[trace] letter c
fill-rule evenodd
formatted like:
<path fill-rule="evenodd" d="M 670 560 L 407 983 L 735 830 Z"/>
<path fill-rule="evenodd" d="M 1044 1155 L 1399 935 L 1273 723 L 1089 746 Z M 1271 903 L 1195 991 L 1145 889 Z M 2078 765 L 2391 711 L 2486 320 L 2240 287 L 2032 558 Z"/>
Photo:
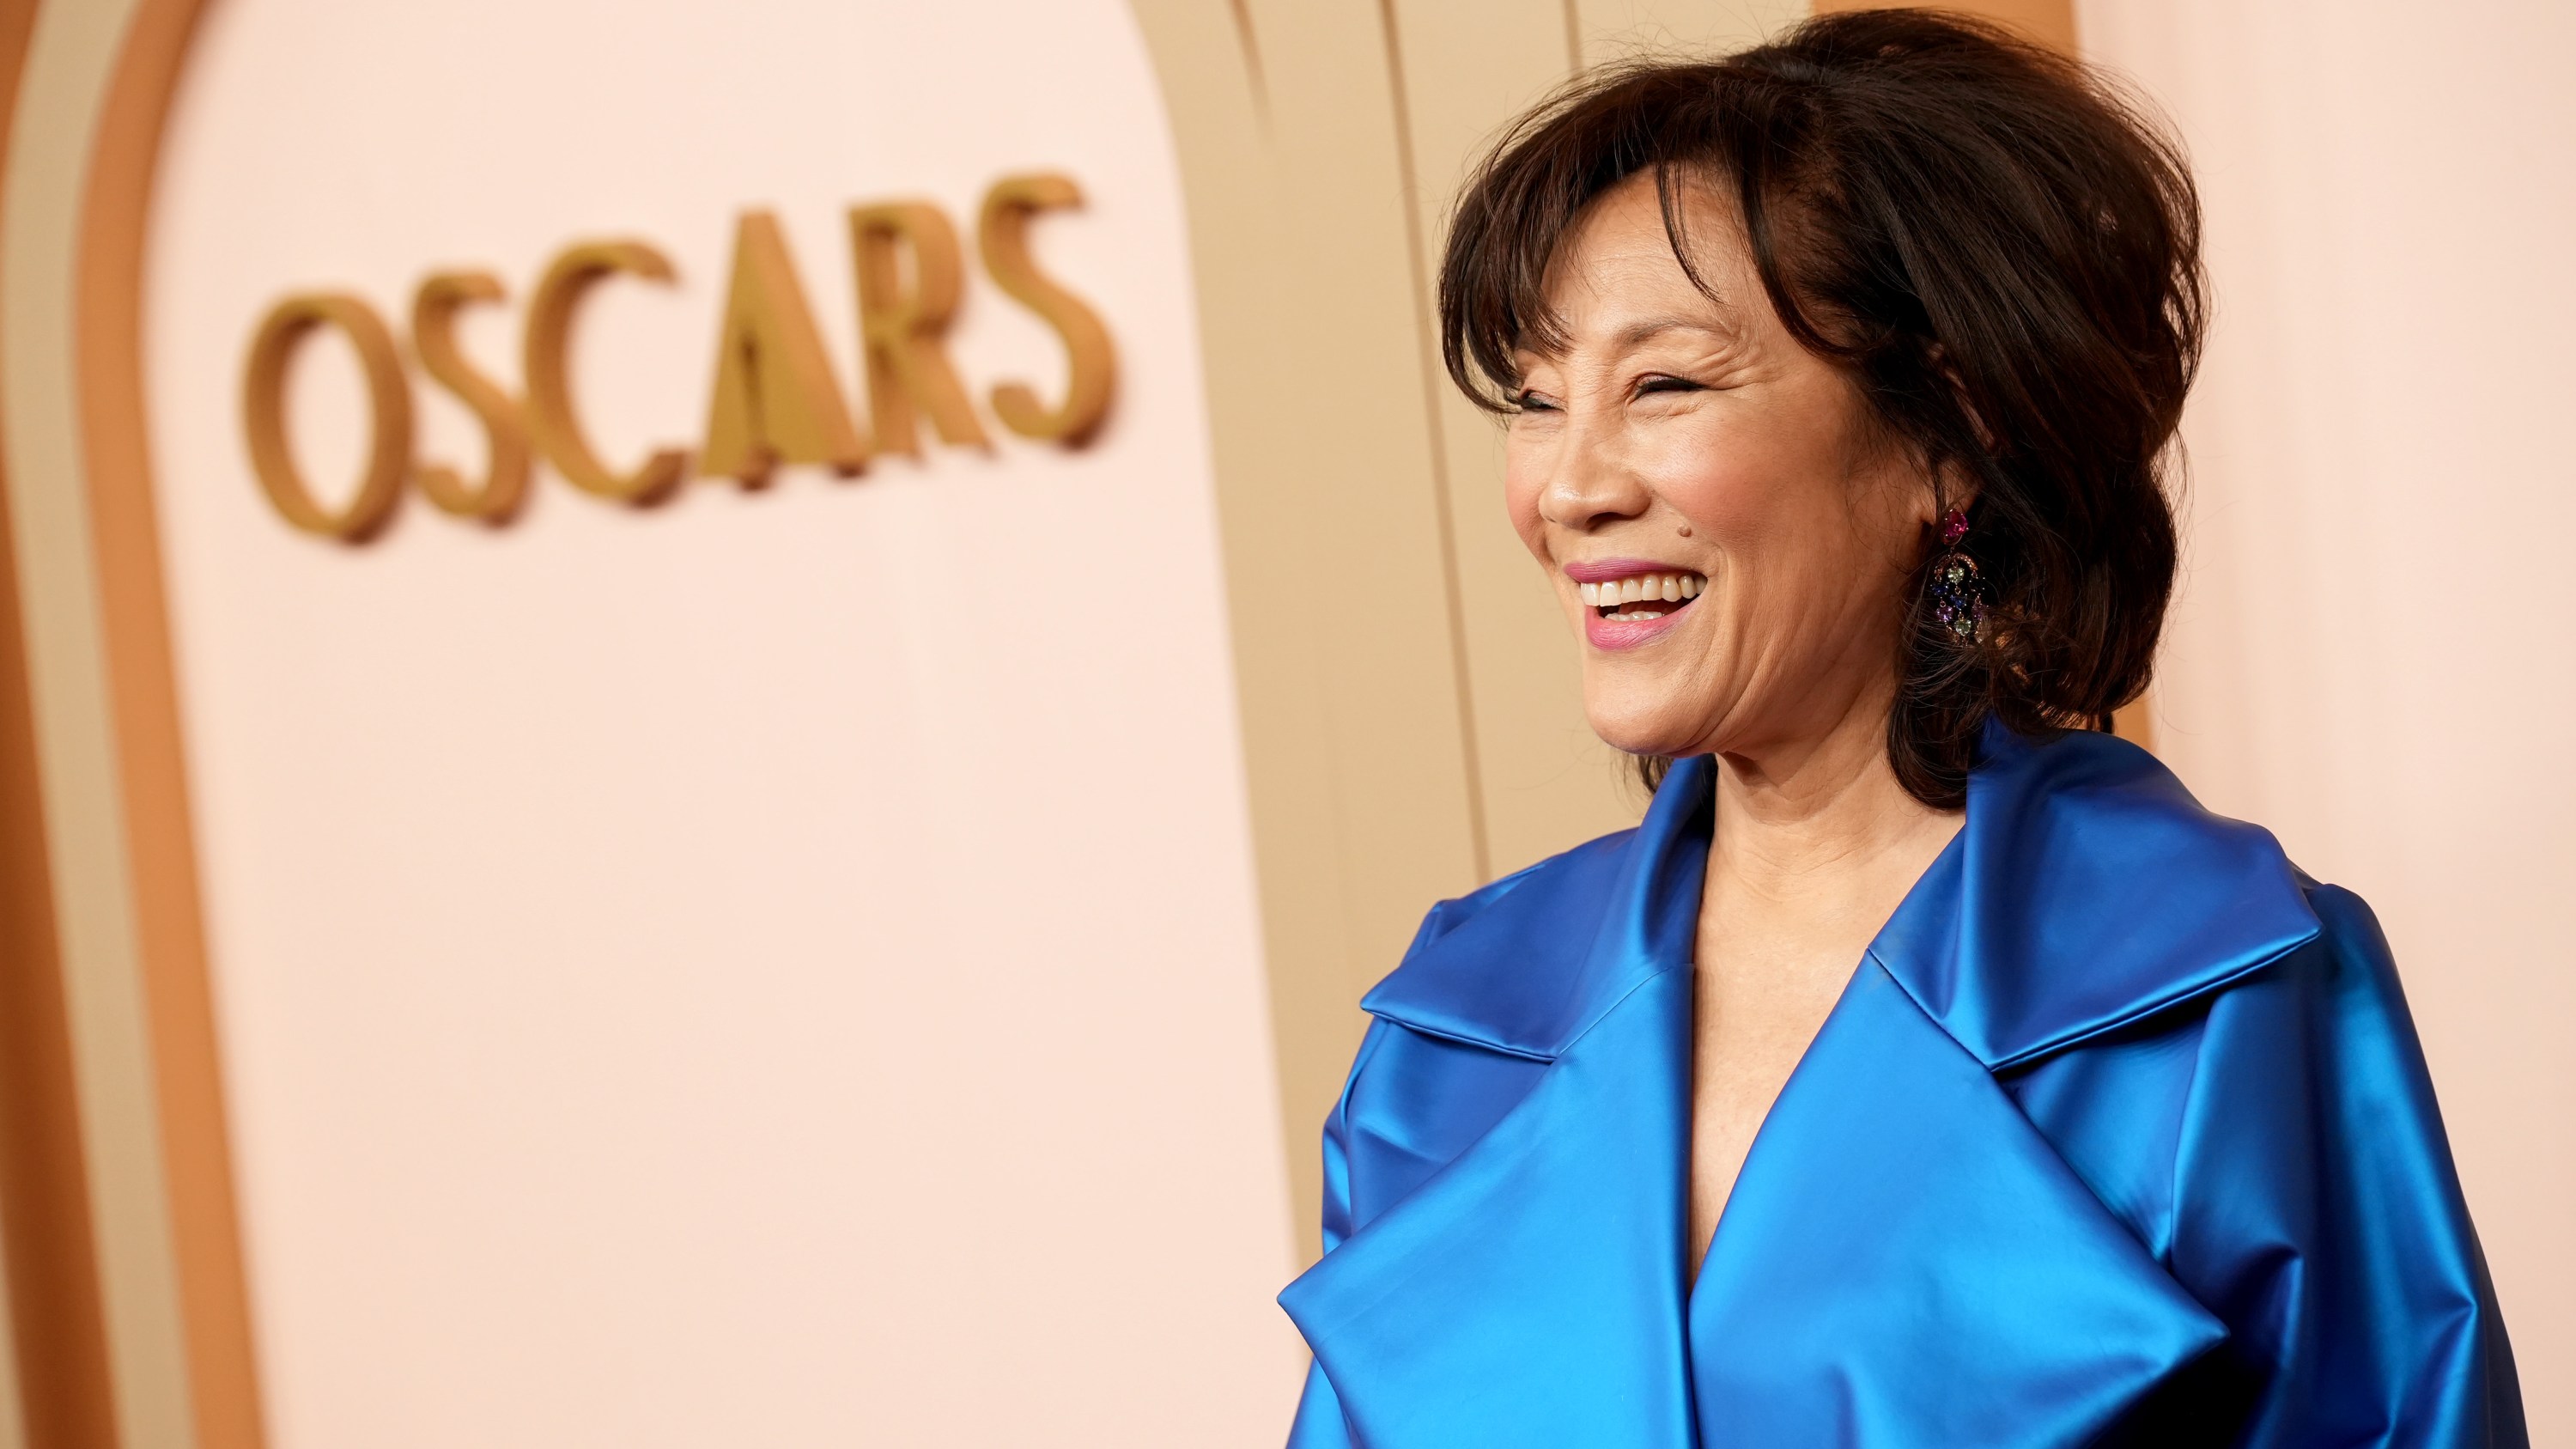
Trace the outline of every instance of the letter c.
<path fill-rule="evenodd" d="M 644 505 L 665 498 L 685 475 L 688 456 L 684 449 L 659 449 L 633 472 L 619 474 L 597 456 L 575 417 L 568 368 L 571 325 L 578 303 L 591 285 L 615 273 L 630 273 L 656 282 L 671 283 L 675 273 L 664 255 L 640 240 L 579 243 L 559 254 L 542 277 L 531 302 L 524 344 L 523 370 L 530 430 L 542 455 L 566 481 L 594 495 Z"/>

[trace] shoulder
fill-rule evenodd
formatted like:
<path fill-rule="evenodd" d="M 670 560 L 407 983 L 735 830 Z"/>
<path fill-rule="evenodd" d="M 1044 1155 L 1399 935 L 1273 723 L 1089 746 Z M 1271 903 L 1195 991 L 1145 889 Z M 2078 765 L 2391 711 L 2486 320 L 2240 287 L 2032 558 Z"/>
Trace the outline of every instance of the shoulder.
<path fill-rule="evenodd" d="M 2025 739 L 1997 727 L 1968 783 L 1965 820 L 1958 837 L 1873 944 L 1872 953 L 1951 1035 L 1992 1070 L 2025 1065 L 2191 1002 L 2291 954 L 2320 932 L 2297 873 L 2269 831 L 2207 811 L 2155 757 L 2123 740 L 2086 732 Z"/>
<path fill-rule="evenodd" d="M 2003 1067 L 1997 1080 L 2041 1135 L 2104 1205 L 2208 1303 L 2241 1318 L 2265 1239 L 2255 1228 L 2277 1211 L 2311 1219 L 2366 1152 L 2409 1158 L 2409 1190 L 2455 1193 L 2440 1118 L 2388 944 L 2368 904 L 2351 892 L 2292 870 L 2293 891 L 2312 924 L 2305 935 L 2234 970 L 2203 975 L 2198 988 L 2053 1051 Z"/>
<path fill-rule="evenodd" d="M 2423 1114 L 2432 1115 L 2431 1087 L 2393 952 L 2374 912 L 2359 894 L 2301 876 L 2302 893 L 2320 925 L 2316 937 L 2266 970 L 2252 975 L 2215 997 L 2200 1052 L 2203 1078 L 2214 1087 L 2234 1082 L 2241 1093 L 2297 1078 L 2302 1096 L 2313 1091 L 2383 1090 L 2401 1092 Z M 2244 1059 L 2242 1071 L 2230 1066 L 2232 1059 Z"/>
<path fill-rule="evenodd" d="M 1592 948 L 1636 862 L 1640 830 L 1626 830 L 1588 842 L 1431 908 L 1397 968 L 1362 999 L 1373 1020 L 1327 1129 L 1328 1159 L 1342 1164 L 1337 1198 L 1328 1198 L 1328 1222 L 1354 1230 L 1410 1193 L 1495 1125 L 1529 1091 L 1597 1002 L 1616 992 L 1616 972 L 1605 976 Z"/>
<path fill-rule="evenodd" d="M 1624 958 L 1603 962 L 1593 948 L 1635 877 L 1643 828 L 1616 832 L 1561 853 L 1431 909 L 1401 962 L 1360 1003 L 1370 1014 L 1424 1034 L 1524 1057 L 1549 1059 L 1618 990 Z"/>
<path fill-rule="evenodd" d="M 2393 953 L 2375 912 L 2359 894 L 2340 886 L 2318 882 L 2302 873 L 2300 879 L 2305 897 L 2321 924 L 2313 964 L 2332 983 L 2345 988 L 2383 993 L 2402 1000 Z"/>
<path fill-rule="evenodd" d="M 1704 756 L 1678 760 L 1637 827 L 1588 842 L 1436 909 L 1402 964 L 1361 1001 L 1370 1013 L 1421 1032 L 1517 1056 L 1550 1060 L 1642 983 L 1692 960 L 1713 811 L 1712 762 Z"/>

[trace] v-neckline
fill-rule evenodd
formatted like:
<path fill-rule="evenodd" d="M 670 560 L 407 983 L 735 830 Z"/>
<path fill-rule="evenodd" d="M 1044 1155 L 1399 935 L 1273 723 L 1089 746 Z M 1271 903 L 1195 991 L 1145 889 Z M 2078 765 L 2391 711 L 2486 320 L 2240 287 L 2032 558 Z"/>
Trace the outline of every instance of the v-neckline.
<path fill-rule="evenodd" d="M 1925 929 L 1925 912 L 1957 910 L 1967 829 L 1964 811 L 1958 827 L 1908 888 L 1845 975 L 1834 1004 L 1819 1023 L 1755 1129 L 1706 1241 L 1698 1241 L 1695 1234 L 1685 1238 L 1687 1296 L 1695 1299 L 1719 1234 L 1724 1233 L 1727 1214 L 1764 1157 L 1762 1150 L 1781 1105 L 1797 1085 L 1820 1040 L 1844 1012 L 1863 973 L 1879 956 L 1879 944 L 1901 928 L 1911 934 Z M 1691 1034 L 1682 1094 L 1686 1105 L 1682 1147 L 1683 1214 L 1686 1232 L 1693 1226 L 1691 1194 L 1695 1190 L 1699 972 L 1696 958 L 1687 971 Z M 1709 812 L 1712 836 L 1715 822 L 1713 806 Z"/>

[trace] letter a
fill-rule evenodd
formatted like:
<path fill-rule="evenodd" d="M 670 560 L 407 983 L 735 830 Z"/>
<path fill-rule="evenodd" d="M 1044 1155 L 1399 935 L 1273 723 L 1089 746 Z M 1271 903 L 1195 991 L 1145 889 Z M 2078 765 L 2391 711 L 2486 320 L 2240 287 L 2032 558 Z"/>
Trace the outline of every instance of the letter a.
<path fill-rule="evenodd" d="M 824 463 L 845 474 L 863 469 L 871 449 L 841 394 L 776 218 L 766 211 L 749 211 L 739 218 L 728 299 L 722 323 L 706 438 L 698 470 L 700 476 L 731 476 L 747 484 L 762 483 L 777 463 Z"/>

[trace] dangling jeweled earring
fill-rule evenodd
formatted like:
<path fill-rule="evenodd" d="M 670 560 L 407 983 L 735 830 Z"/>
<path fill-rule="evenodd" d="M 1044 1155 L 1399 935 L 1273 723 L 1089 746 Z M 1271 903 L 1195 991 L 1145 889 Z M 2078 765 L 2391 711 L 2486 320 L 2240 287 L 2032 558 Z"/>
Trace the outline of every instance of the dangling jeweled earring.
<path fill-rule="evenodd" d="M 1932 563 L 1926 587 L 1935 621 L 1962 644 L 1981 643 L 1985 635 L 1989 591 L 1974 559 L 1960 546 L 1970 529 L 1964 510 L 1950 509 L 1942 522 L 1941 541 L 1944 550 Z"/>

